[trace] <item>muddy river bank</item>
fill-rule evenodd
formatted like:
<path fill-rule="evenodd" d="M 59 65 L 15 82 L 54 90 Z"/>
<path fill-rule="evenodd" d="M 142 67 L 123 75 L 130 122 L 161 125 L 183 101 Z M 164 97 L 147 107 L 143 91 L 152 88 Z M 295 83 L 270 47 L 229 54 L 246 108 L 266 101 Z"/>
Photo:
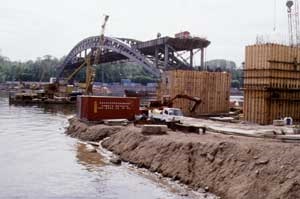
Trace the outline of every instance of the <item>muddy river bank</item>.
<path fill-rule="evenodd" d="M 300 144 L 284 143 L 272 140 L 222 135 L 209 132 L 205 135 L 187 134 L 169 131 L 166 135 L 142 135 L 141 129 L 133 126 L 123 127 L 112 127 L 101 125 L 88 125 L 74 118 L 69 120 L 70 124 L 67 130 L 68 135 L 84 140 L 99 141 L 103 139 L 102 146 L 120 157 L 123 161 L 136 165 L 141 168 L 145 168 L 150 171 L 159 173 L 164 176 L 189 186 L 192 190 L 198 190 L 202 188 L 206 188 L 210 191 L 226 199 L 240 198 L 247 199 L 272 199 L 276 198 L 281 199 L 292 199 L 299 198 L 300 194 Z"/>

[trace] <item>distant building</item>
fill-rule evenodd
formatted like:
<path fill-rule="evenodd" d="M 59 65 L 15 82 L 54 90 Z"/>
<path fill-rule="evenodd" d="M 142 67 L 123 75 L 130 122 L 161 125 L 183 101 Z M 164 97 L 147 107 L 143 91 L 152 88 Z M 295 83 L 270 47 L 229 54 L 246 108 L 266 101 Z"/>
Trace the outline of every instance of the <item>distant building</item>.
<path fill-rule="evenodd" d="M 221 59 L 217 59 L 215 60 L 211 60 L 206 62 L 205 64 L 210 70 L 215 71 L 219 70 L 224 71 L 231 71 L 237 68 L 236 65 L 236 63 L 232 61 Z"/>
<path fill-rule="evenodd" d="M 121 79 L 121 83 L 122 85 L 127 84 L 129 84 L 133 82 L 129 79 Z"/>

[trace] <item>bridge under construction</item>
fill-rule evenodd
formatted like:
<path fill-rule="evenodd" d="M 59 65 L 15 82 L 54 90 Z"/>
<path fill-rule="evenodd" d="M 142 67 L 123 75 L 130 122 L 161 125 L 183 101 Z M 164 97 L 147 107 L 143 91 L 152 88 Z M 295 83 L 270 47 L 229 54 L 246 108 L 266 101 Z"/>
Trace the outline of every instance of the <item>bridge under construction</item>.
<path fill-rule="evenodd" d="M 97 64 L 110 63 L 127 60 L 135 62 L 143 67 L 150 74 L 156 77 L 160 76 L 162 70 L 173 69 L 193 69 L 195 56 L 199 53 L 200 67 L 204 69 L 204 61 L 205 49 L 210 45 L 210 41 L 204 38 L 187 36 L 189 37 L 162 37 L 147 41 L 139 41 L 134 39 L 120 38 L 104 37 L 104 41 L 101 45 L 100 36 L 93 36 L 80 41 L 69 53 L 60 67 L 59 79 L 64 79 L 68 77 L 84 64 L 86 58 L 89 56 L 91 64 Z M 95 60 L 100 49 L 101 60 Z M 188 58 L 181 55 L 188 54 Z"/>

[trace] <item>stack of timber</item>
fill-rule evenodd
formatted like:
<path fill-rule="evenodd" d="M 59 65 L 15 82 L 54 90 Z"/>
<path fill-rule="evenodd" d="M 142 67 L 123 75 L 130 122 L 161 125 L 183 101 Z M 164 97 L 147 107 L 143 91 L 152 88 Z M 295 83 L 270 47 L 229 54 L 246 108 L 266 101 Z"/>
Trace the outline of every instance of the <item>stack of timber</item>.
<path fill-rule="evenodd" d="M 231 82 L 231 74 L 224 72 L 205 72 L 190 70 L 171 70 L 166 72 L 162 75 L 162 79 L 159 85 L 157 93 L 158 99 L 161 100 L 166 96 L 170 96 L 172 98 L 179 94 L 182 94 L 200 98 L 202 102 L 196 109 L 193 113 L 190 111 L 194 104 L 194 102 L 186 99 L 176 99 L 173 103 L 173 107 L 181 108 L 184 114 L 190 116 L 195 116 L 215 114 L 228 113 L 229 109 L 230 88 Z"/>
<path fill-rule="evenodd" d="M 247 121 L 265 125 L 267 124 L 271 124 L 273 120 L 285 117 L 291 117 L 296 121 L 300 121 L 300 48 L 274 44 L 265 44 L 261 45 L 246 46 L 246 57 L 244 73 L 244 83 L 245 95 L 244 108 L 245 120 Z"/>

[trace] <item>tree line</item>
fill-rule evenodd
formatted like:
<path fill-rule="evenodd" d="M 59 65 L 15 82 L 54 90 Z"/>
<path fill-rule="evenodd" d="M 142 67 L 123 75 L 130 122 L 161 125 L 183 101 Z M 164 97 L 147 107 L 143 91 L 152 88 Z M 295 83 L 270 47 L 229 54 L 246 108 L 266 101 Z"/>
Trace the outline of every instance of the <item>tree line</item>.
<path fill-rule="evenodd" d="M 0 55 L 0 82 L 11 81 L 49 81 L 50 77 L 55 77 L 55 76 L 57 72 L 57 66 L 61 63 L 62 59 L 58 59 L 52 56 L 48 55 L 46 55 L 33 61 L 34 60 L 25 61 L 27 62 L 14 61 L 10 61 L 9 58 Z"/>
<path fill-rule="evenodd" d="M 11 81 L 24 81 L 47 82 L 49 81 L 50 77 L 56 77 L 60 70 L 59 68 L 58 68 L 64 59 L 65 58 L 57 58 L 50 55 L 46 55 L 35 60 L 31 60 L 24 62 L 16 61 L 12 61 L 8 58 L 0 55 L 0 82 Z M 132 62 L 119 62 L 121 63 L 108 64 L 104 64 L 96 66 L 96 81 L 99 82 L 111 83 L 114 82 L 119 82 L 123 79 L 129 79 L 133 82 L 140 83 L 144 84 L 152 82 L 156 82 L 158 80 L 148 75 L 142 67 Z M 214 60 L 206 62 L 209 71 L 226 71 L 232 73 L 232 87 L 237 88 L 242 87 L 243 81 L 243 72 L 241 68 L 237 68 L 234 62 L 223 60 Z M 85 71 L 83 68 L 78 74 L 75 79 L 80 82 L 85 82 Z"/>
<path fill-rule="evenodd" d="M 51 77 L 56 77 L 60 70 L 59 66 L 63 62 L 64 58 L 59 59 L 50 55 L 46 55 L 42 57 L 35 60 L 31 60 L 24 62 L 16 61 L 12 61 L 8 58 L 0 55 L 0 82 L 11 81 L 26 81 L 45 82 L 49 81 Z M 111 83 L 114 82 L 119 82 L 123 79 L 129 79 L 133 82 L 140 83 L 144 84 L 157 81 L 156 79 L 150 76 L 144 71 L 142 67 L 131 62 L 126 63 L 104 64 L 96 66 L 96 81 L 99 82 Z M 80 82 L 85 82 L 85 70 L 83 69 L 76 75 L 75 79 Z"/>

